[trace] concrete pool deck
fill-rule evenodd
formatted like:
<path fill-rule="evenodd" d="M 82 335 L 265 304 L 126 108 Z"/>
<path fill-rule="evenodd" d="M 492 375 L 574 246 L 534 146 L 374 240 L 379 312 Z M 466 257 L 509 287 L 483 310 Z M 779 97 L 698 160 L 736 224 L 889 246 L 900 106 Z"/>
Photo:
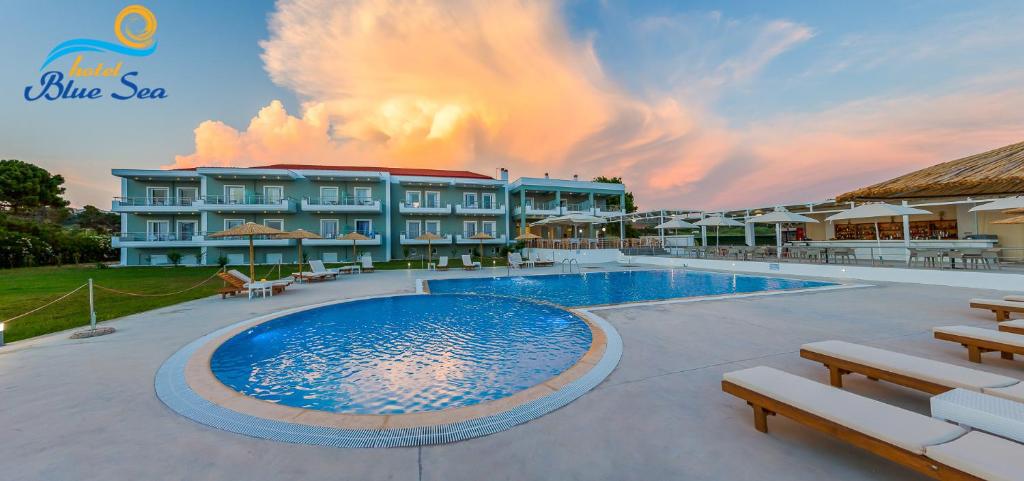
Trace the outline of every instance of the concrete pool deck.
<path fill-rule="evenodd" d="M 875 287 L 605 309 L 595 312 L 614 326 L 624 341 L 620 364 L 602 384 L 562 409 L 504 432 L 452 444 L 416 448 L 344 449 L 297 445 L 251 438 L 200 425 L 171 411 L 154 396 L 154 373 L 171 354 L 195 339 L 229 324 L 279 310 L 342 298 L 413 292 L 416 278 L 505 275 L 505 269 L 472 272 L 383 271 L 300 287 L 265 300 L 207 298 L 106 322 L 119 330 L 113 335 L 75 341 L 60 333 L 0 347 L 0 427 L 0 479 L 13 480 L 245 479 L 250 480 L 317 479 L 471 480 L 488 479 L 646 479 L 813 480 L 926 479 L 910 471 L 780 417 L 771 419 L 769 436 L 754 431 L 750 409 L 741 401 L 720 391 L 721 373 L 757 365 L 771 366 L 826 383 L 827 370 L 798 356 L 800 344 L 831 338 L 858 342 L 1020 378 L 1024 376 L 1024 364 L 989 355 L 981 366 L 969 363 L 961 346 L 932 339 L 931 326 L 958 324 L 995 328 L 992 313 L 968 308 L 967 299 L 1007 294 L 1003 292 L 910 284 L 878 283 Z M 928 413 L 928 395 L 852 375 L 845 380 L 848 390 L 922 413 Z M 529 270 L 536 273 L 558 273 L 557 267 Z"/>

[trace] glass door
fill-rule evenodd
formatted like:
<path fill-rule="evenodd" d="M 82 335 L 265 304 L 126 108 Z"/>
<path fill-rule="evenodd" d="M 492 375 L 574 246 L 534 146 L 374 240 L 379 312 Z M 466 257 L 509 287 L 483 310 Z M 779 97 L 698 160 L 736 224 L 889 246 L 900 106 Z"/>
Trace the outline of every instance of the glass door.
<path fill-rule="evenodd" d="M 355 228 L 356 232 L 368 237 L 372 237 L 372 221 L 368 219 L 356 219 L 355 222 Z"/>
<path fill-rule="evenodd" d="M 320 234 L 323 238 L 328 239 L 332 239 L 337 237 L 338 233 L 339 221 L 336 219 L 320 219 Z"/>
<path fill-rule="evenodd" d="M 169 196 L 169 188 L 165 187 L 151 187 L 147 189 L 148 198 L 147 200 L 149 205 L 158 206 L 167 205 Z"/>
<path fill-rule="evenodd" d="M 179 187 L 177 190 L 177 205 L 187 206 L 191 206 L 198 197 L 198 187 Z"/>
<path fill-rule="evenodd" d="M 245 204 L 245 190 L 243 186 L 225 186 L 225 202 L 229 204 Z"/>
<path fill-rule="evenodd" d="M 406 239 L 415 239 L 421 235 L 421 225 L 420 221 L 407 221 L 406 226 Z"/>
<path fill-rule="evenodd" d="M 160 241 L 167 240 L 169 233 L 169 221 L 147 221 L 147 240 L 152 241 Z"/>
<path fill-rule="evenodd" d="M 178 227 L 178 234 L 179 240 L 188 241 L 192 240 L 193 236 L 197 235 L 198 227 L 198 221 L 178 221 L 177 225 Z"/>
<path fill-rule="evenodd" d="M 277 186 L 264 186 L 264 203 L 269 204 L 280 204 L 283 200 L 283 187 Z"/>
<path fill-rule="evenodd" d="M 496 195 L 493 193 L 483 193 L 481 199 L 481 208 L 486 209 L 494 209 L 496 204 Z"/>

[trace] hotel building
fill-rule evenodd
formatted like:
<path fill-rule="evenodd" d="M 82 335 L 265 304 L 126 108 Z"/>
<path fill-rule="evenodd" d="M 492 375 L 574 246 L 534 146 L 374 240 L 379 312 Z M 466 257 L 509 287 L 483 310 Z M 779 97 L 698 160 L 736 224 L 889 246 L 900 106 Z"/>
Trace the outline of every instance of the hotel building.
<path fill-rule="evenodd" d="M 338 239 L 348 233 L 357 231 L 370 239 L 355 242 L 356 256 L 370 255 L 374 260 L 418 259 L 426 255 L 427 242 L 416 238 L 429 231 L 443 238 L 431 243 L 436 255 L 456 255 L 479 252 L 480 240 L 470 238 L 482 231 L 494 238 L 483 241 L 487 256 L 497 255 L 532 221 L 551 215 L 582 213 L 605 217 L 616 216 L 624 203 L 625 185 L 544 178 L 523 178 L 509 184 L 507 169 L 497 178 L 466 171 L 424 169 L 280 164 L 253 168 L 199 168 L 188 170 L 114 169 L 111 174 L 121 179 L 121 193 L 112 203 L 112 211 L 121 215 L 121 233 L 112 239 L 112 247 L 119 249 L 121 265 L 160 265 L 169 263 L 169 253 L 181 253 L 183 264 L 217 264 L 222 255 L 231 264 L 248 264 L 248 238 L 210 239 L 209 235 L 250 221 L 285 231 L 304 229 L 323 237 L 303 241 L 304 257 L 332 262 L 352 261 L 354 241 Z M 258 237 L 255 242 L 255 262 L 263 264 L 296 263 L 295 240 Z M 572 237 L 571 228 L 535 228 L 531 231 L 546 238 Z M 583 236 L 599 235 L 590 228 Z"/>

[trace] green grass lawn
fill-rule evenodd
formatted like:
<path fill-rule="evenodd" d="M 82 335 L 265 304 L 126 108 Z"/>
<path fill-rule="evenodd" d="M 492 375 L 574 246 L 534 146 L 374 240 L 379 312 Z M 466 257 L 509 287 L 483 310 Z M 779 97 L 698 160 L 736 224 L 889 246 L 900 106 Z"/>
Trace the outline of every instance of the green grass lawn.
<path fill-rule="evenodd" d="M 56 266 L 0 270 L 0 320 L 5 320 L 38 307 L 93 279 L 95 284 L 123 291 L 146 294 L 161 294 L 178 291 L 194 285 L 213 275 L 218 267 L 154 267 L 98 268 L 94 265 Z M 9 342 L 89 324 L 88 297 L 87 289 L 82 289 L 69 297 L 38 312 L 5 324 L 4 341 Z M 136 297 L 95 289 L 95 309 L 98 322 L 212 295 L 223 285 L 217 278 L 201 286 L 183 293 L 160 297 Z M 420 268 L 420 260 L 407 261 L 374 262 L 378 270 Z M 271 266 L 256 266 L 257 278 L 277 279 L 278 275 L 276 266 L 271 273 Z M 505 266 L 505 259 L 486 259 L 483 266 Z M 283 265 L 281 271 L 284 277 L 297 270 L 296 265 Z M 451 261 L 450 268 L 461 268 L 461 263 L 456 259 Z M 245 266 L 237 268 L 244 273 L 248 270 Z"/>

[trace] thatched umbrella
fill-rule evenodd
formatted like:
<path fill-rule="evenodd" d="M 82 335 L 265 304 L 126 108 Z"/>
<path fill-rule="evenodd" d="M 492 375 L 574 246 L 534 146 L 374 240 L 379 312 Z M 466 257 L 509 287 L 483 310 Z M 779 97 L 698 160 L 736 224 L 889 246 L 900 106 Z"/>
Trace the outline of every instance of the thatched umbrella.
<path fill-rule="evenodd" d="M 351 240 L 353 243 L 353 263 L 357 263 L 356 256 L 356 242 L 364 240 L 370 240 L 370 238 L 358 232 L 353 231 L 343 236 L 338 238 L 342 240 Z"/>
<path fill-rule="evenodd" d="M 436 234 L 428 231 L 414 239 L 416 240 L 423 241 L 427 241 L 428 245 L 428 257 L 427 262 L 429 265 L 431 258 L 432 252 L 432 241 L 443 239 Z M 421 266 L 422 269 L 422 263 Z"/>
<path fill-rule="evenodd" d="M 223 231 L 212 234 L 207 237 L 216 238 L 247 236 L 249 239 L 249 257 L 250 271 L 249 276 L 251 280 L 256 280 L 255 272 L 254 253 L 254 236 L 259 235 L 276 235 L 284 233 L 279 230 L 259 224 L 249 222 L 242 225 Z"/>
<path fill-rule="evenodd" d="M 513 240 L 520 241 L 526 241 L 528 247 L 532 247 L 532 242 L 533 240 L 541 238 L 540 236 L 532 233 L 527 230 L 524 234 L 518 236 Z"/>
<path fill-rule="evenodd" d="M 299 272 L 299 277 L 301 280 L 303 267 L 303 256 L 302 251 L 303 243 L 303 239 L 323 239 L 320 235 L 301 229 L 296 229 L 295 231 L 282 233 L 276 236 L 276 238 L 283 239 L 295 239 L 297 242 L 297 260 Z"/>
<path fill-rule="evenodd" d="M 484 258 L 484 254 L 483 241 L 486 240 L 494 239 L 495 237 L 485 232 L 480 231 L 482 232 L 478 232 L 469 238 L 475 240 L 480 240 L 480 249 L 481 265 Z"/>
<path fill-rule="evenodd" d="M 1024 214 L 1019 216 L 1013 217 L 1005 219 L 993 221 L 994 224 L 1024 224 Z M 1024 213 L 1024 211 L 1021 212 Z"/>

